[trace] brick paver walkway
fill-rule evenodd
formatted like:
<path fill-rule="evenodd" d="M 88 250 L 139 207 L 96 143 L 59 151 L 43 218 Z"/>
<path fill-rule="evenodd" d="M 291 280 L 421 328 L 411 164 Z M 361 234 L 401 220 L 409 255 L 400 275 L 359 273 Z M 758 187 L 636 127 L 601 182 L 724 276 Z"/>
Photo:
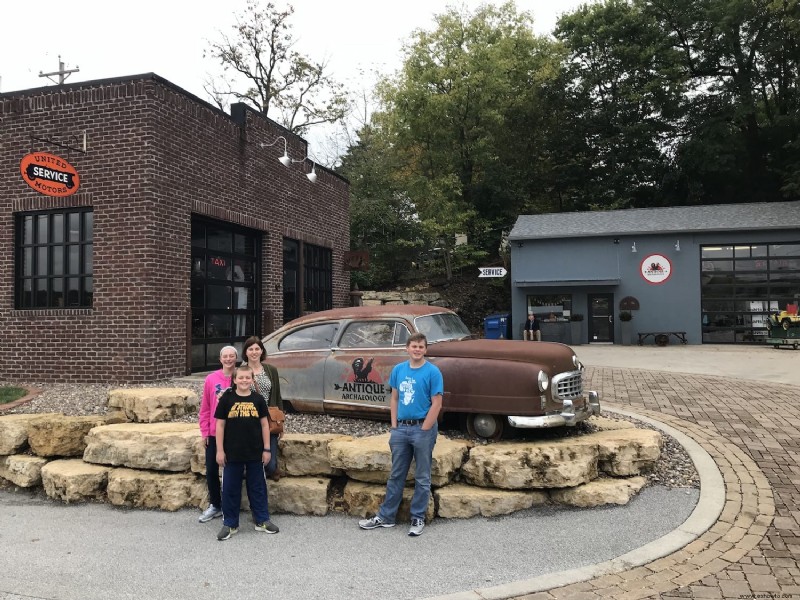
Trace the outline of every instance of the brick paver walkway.
<path fill-rule="evenodd" d="M 800 390 L 792 386 L 691 375 L 599 367 L 587 369 L 588 389 L 600 390 L 605 406 L 621 408 L 659 420 L 681 431 L 699 443 L 714 459 L 722 473 L 726 488 L 726 504 L 716 524 L 696 540 L 681 550 L 643 566 L 564 587 L 522 596 L 519 600 L 587 599 L 608 598 L 623 600 L 645 598 L 678 599 L 733 598 L 800 598 L 800 457 L 798 450 L 800 443 Z"/>

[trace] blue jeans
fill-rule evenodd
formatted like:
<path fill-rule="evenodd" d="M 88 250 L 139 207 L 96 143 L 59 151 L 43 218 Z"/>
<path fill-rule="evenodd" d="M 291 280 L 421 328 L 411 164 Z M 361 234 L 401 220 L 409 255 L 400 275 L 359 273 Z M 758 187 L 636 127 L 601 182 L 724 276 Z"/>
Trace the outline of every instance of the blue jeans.
<path fill-rule="evenodd" d="M 262 461 L 228 461 L 223 468 L 222 487 L 222 502 L 223 524 L 230 527 L 238 527 L 241 500 L 242 480 L 246 476 L 246 488 L 251 511 L 256 523 L 262 523 L 270 520 L 268 504 L 267 486 Z"/>
<path fill-rule="evenodd" d="M 428 431 L 423 431 L 420 424 L 416 425 L 400 425 L 391 431 L 389 444 L 392 452 L 392 466 L 384 501 L 378 512 L 378 516 L 388 523 L 394 523 L 401 500 L 406 478 L 413 458 L 415 462 L 415 484 L 410 511 L 411 518 L 425 519 L 430 495 L 432 454 L 438 433 L 437 423 Z"/>

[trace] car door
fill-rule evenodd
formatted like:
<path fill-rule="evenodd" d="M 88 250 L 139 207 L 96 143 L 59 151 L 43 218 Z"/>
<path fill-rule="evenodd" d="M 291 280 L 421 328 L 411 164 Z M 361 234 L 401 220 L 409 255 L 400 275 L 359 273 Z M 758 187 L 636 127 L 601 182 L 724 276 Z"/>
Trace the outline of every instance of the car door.
<path fill-rule="evenodd" d="M 339 321 L 329 321 L 295 329 L 282 338 L 278 344 L 278 351 L 269 354 L 267 361 L 279 370 L 282 397 L 291 403 L 292 407 L 302 412 L 323 412 L 323 386 L 326 361 L 331 351 L 331 347 L 339 329 Z"/>
<path fill-rule="evenodd" d="M 410 334 L 410 326 L 401 320 L 391 319 L 375 319 L 371 320 L 355 320 L 344 324 L 336 346 L 332 348 L 325 365 L 324 409 L 326 413 L 370 417 L 389 418 L 390 387 L 389 380 L 393 366 L 406 359 L 405 344 Z"/>

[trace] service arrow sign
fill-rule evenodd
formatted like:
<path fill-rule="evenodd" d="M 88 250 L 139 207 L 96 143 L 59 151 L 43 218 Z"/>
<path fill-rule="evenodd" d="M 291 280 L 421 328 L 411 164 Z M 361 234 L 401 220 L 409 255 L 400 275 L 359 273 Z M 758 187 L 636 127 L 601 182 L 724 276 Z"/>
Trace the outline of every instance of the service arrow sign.
<path fill-rule="evenodd" d="M 504 277 L 507 273 L 506 269 L 502 267 L 484 267 L 479 269 L 480 274 L 478 278 L 489 278 Z"/>

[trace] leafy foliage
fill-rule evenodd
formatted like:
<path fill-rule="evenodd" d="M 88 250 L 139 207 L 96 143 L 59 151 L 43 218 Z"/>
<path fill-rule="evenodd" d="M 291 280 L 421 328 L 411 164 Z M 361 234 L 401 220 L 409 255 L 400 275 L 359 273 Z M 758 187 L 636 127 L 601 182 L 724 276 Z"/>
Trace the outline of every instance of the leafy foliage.
<path fill-rule="evenodd" d="M 484 6 L 471 13 L 451 8 L 437 16 L 433 29 L 415 31 L 407 42 L 402 70 L 378 84 L 379 109 L 359 132 L 359 143 L 351 147 L 342 170 L 353 182 L 353 242 L 374 250 L 375 280 L 390 282 L 412 261 L 426 266 L 431 255 L 440 256 L 448 279 L 463 263 L 497 260 L 502 236 L 519 214 L 677 205 L 800 199 L 800 0 L 606 0 L 583 6 L 560 19 L 551 39 L 532 34 L 532 17 L 509 3 L 500 7 Z M 467 234 L 468 245 L 455 247 L 456 234 Z M 379 213 L 381 223 L 369 223 Z"/>

